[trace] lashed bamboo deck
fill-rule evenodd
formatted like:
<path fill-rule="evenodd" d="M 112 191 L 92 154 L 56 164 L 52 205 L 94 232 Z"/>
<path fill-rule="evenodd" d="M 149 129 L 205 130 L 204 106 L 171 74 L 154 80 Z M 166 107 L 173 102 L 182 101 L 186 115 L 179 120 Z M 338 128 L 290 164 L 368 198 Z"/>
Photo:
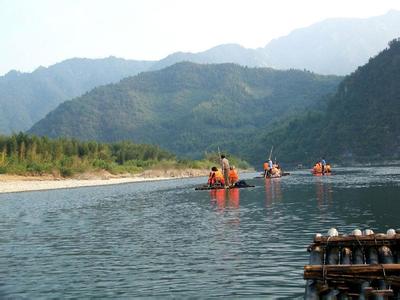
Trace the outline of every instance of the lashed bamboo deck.
<path fill-rule="evenodd" d="M 400 299 L 400 234 L 392 232 L 388 234 L 351 235 L 331 236 L 316 236 L 313 243 L 307 248 L 310 253 L 310 263 L 304 267 L 304 279 L 306 279 L 305 299 L 319 299 L 325 297 L 334 299 L 338 298 L 342 299 L 368 299 L 371 297 L 381 299 Z"/>

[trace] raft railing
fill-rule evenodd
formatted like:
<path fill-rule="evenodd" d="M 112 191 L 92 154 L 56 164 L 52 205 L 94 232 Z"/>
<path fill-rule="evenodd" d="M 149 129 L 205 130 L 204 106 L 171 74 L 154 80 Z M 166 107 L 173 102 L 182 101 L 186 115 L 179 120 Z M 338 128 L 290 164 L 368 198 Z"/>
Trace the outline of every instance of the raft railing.
<path fill-rule="evenodd" d="M 316 234 L 313 242 L 307 249 L 310 254 L 309 265 L 304 266 L 304 279 L 306 280 L 305 299 L 368 299 L 372 297 L 376 299 L 393 299 L 400 299 L 400 230 L 389 229 L 386 234 L 376 234 L 371 230 L 365 230 L 363 234 L 357 228 L 349 235 L 339 235 L 336 229 L 332 228 L 328 232 L 327 236 Z"/>

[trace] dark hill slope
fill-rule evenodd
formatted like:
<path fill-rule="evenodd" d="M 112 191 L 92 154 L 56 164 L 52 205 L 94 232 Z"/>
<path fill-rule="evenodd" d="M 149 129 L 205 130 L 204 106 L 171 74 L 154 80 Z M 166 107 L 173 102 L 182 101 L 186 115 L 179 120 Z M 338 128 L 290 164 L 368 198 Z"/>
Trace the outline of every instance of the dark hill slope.
<path fill-rule="evenodd" d="M 114 141 L 126 139 L 144 143 L 154 143 L 180 154 L 195 156 L 201 155 L 205 149 L 215 149 L 216 145 L 227 147 L 232 151 L 238 150 L 243 136 L 256 135 L 260 129 L 275 121 L 306 110 L 309 106 L 322 107 L 321 97 L 335 90 L 341 77 L 333 76 L 322 76 L 307 72 L 293 70 L 289 71 L 280 71 L 264 68 L 247 68 L 232 64 L 210 65 L 200 65 L 192 63 L 180 63 L 162 70 L 144 73 L 123 80 L 119 83 L 97 88 L 81 97 L 65 102 L 35 125 L 29 132 L 53 137 L 68 136 L 83 139 L 94 139 L 102 141 Z"/>
<path fill-rule="evenodd" d="M 258 142 L 262 144 L 274 144 L 282 159 L 294 161 L 315 160 L 323 154 L 336 161 L 348 159 L 364 161 L 368 159 L 400 159 L 400 40 L 391 41 L 390 46 L 352 74 L 346 77 L 340 85 L 336 94 L 330 99 L 326 113 L 320 114 L 310 114 L 299 120 L 294 120 L 274 131 L 267 134 Z M 254 149 L 248 149 L 248 156 L 252 155 L 255 151 L 261 153 L 262 149 Z"/>

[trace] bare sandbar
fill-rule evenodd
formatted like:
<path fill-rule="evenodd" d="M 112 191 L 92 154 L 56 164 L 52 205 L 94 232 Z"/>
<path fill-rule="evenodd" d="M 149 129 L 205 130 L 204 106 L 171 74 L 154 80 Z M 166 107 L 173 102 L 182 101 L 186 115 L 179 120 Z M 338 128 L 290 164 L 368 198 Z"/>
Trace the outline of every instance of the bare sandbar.
<path fill-rule="evenodd" d="M 183 178 L 205 176 L 208 174 L 208 170 L 188 169 L 183 170 L 149 170 L 139 174 L 127 174 L 113 175 L 105 171 L 90 173 L 85 173 L 78 175 L 73 178 L 65 178 L 55 177 L 51 175 L 35 176 L 23 176 L 3 174 L 0 175 L 0 193 L 7 193 L 31 191 L 72 188 L 95 186 L 111 185 L 136 182 L 165 180 Z"/>

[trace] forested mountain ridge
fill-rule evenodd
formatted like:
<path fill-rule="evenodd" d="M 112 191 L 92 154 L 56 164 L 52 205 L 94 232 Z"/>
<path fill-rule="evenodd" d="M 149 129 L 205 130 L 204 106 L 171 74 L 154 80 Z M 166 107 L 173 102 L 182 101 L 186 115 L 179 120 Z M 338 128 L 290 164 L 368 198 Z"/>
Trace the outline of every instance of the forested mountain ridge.
<path fill-rule="evenodd" d="M 78 58 L 70 59 L 54 65 L 47 68 L 41 67 L 30 73 L 21 73 L 16 71 L 12 71 L 0 77 L 0 133 L 9 133 L 28 129 L 36 122 L 61 103 L 67 100 L 80 95 L 88 91 L 97 86 L 110 83 L 115 82 L 125 77 L 134 75 L 149 68 L 152 62 L 136 61 L 131 61 L 113 57 L 101 59 L 86 59 Z"/>
<path fill-rule="evenodd" d="M 97 88 L 81 97 L 65 102 L 32 127 L 30 133 L 52 137 L 67 136 L 86 140 L 91 139 L 102 141 L 132 140 L 136 142 L 157 144 L 177 154 L 200 158 L 206 150 L 214 150 L 218 145 L 232 152 L 239 153 L 241 137 L 258 134 L 258 129 L 267 127 L 273 122 L 304 111 L 312 106 L 315 110 L 324 107 L 323 96 L 334 92 L 341 78 L 336 76 L 324 76 L 297 70 L 281 71 L 265 68 L 252 68 L 242 67 L 234 64 L 202 65 L 191 63 L 179 63 L 159 71 L 145 72 L 133 77 L 127 78 L 118 83 Z"/>
<path fill-rule="evenodd" d="M 342 161 L 347 160 L 364 162 L 376 159 L 380 161 L 400 158 L 400 38 L 389 43 L 389 47 L 373 58 L 365 65 L 359 68 L 341 82 L 336 93 L 329 101 L 326 113 L 310 113 L 304 117 L 293 120 L 276 130 L 269 132 L 259 139 L 254 148 L 247 150 L 247 156 L 260 155 L 265 150 L 256 145 L 274 144 L 280 159 L 293 162 L 312 161 L 324 156 L 333 161 Z"/>

